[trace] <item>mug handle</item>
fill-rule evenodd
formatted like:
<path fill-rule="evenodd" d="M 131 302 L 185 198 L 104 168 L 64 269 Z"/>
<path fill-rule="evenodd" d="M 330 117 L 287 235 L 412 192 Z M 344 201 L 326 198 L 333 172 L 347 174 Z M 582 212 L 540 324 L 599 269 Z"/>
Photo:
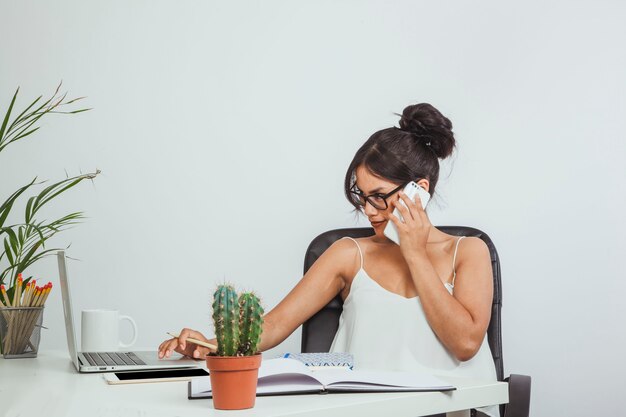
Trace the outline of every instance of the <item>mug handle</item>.
<path fill-rule="evenodd" d="M 131 324 L 133 329 L 133 336 L 132 340 L 128 343 L 127 344 L 120 341 L 119 346 L 123 348 L 126 348 L 131 346 L 136 342 L 138 333 L 137 330 L 137 326 L 134 320 L 129 316 L 124 315 L 120 315 L 119 318 L 120 321 L 124 320 L 128 320 Z"/>

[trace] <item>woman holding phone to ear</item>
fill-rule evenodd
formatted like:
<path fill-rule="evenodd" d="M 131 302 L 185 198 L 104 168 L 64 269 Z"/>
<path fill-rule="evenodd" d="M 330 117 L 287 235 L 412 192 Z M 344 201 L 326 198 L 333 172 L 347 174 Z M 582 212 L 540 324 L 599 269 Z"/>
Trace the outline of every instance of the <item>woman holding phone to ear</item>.
<path fill-rule="evenodd" d="M 346 238 L 338 240 L 323 253 L 286 297 L 265 316 L 260 351 L 277 346 L 304 322 L 340 293 L 344 303 L 340 323 L 330 351 L 354 353 L 356 366 L 363 369 L 410 370 L 497 380 L 496 371 L 486 337 L 490 317 L 493 292 L 491 261 L 487 246 L 478 238 L 453 236 L 441 232 L 432 225 L 418 195 L 410 200 L 402 190 L 412 181 L 434 196 L 439 175 L 439 160 L 448 157 L 454 149 L 455 141 L 450 120 L 428 103 L 407 106 L 400 117 L 399 126 L 376 131 L 357 151 L 346 173 L 344 187 L 349 203 L 367 216 L 375 232 L 374 236 L 358 239 Z M 186 341 L 188 337 L 207 340 L 201 333 L 190 329 L 183 329 L 179 338 L 166 340 L 159 347 L 159 357 L 167 357 L 174 351 L 201 359 L 209 350 Z M 388 239 L 384 232 L 389 221 L 396 225 L 400 245 Z M 495 406 L 479 410 L 490 416 L 499 416 Z M 392 213 L 397 207 L 401 218 Z"/>

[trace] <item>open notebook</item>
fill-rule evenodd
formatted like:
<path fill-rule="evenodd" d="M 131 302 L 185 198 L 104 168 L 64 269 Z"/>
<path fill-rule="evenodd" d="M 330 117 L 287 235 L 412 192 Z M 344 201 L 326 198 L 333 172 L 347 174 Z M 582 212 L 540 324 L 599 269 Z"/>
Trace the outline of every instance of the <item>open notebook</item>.
<path fill-rule="evenodd" d="M 455 387 L 431 375 L 408 372 L 397 372 L 338 370 L 334 369 L 313 371 L 300 361 L 288 358 L 278 358 L 263 361 L 260 369 L 257 390 L 257 395 L 269 395 L 344 392 L 387 392 L 447 391 L 454 390 Z M 207 398 L 212 397 L 210 377 L 203 377 L 189 381 L 188 399 Z"/>

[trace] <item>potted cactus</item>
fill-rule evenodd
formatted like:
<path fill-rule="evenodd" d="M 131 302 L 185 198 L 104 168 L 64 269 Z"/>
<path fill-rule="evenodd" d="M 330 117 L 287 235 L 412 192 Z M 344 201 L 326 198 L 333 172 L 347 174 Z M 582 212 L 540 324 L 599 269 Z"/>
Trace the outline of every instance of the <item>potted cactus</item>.
<path fill-rule="evenodd" d="M 238 296 L 232 285 L 219 285 L 214 294 L 213 306 L 213 317 L 215 333 L 218 344 L 217 352 L 207 355 L 206 361 L 210 374 L 214 408 L 232 410 L 252 408 L 255 404 L 258 375 L 258 369 L 261 363 L 261 355 L 258 350 L 262 330 L 263 318 L 263 309 L 257 296 L 249 291 Z"/>

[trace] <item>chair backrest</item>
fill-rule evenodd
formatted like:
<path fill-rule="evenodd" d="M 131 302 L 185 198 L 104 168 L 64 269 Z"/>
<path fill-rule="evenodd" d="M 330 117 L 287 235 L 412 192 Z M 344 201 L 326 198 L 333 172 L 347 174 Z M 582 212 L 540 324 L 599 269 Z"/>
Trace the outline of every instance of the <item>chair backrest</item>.
<path fill-rule="evenodd" d="M 475 228 L 460 226 L 437 226 L 438 229 L 445 233 L 457 236 L 471 236 L 480 238 L 485 242 L 489 249 L 492 265 L 494 290 L 490 324 L 487 331 L 487 335 L 496 369 L 498 380 L 503 381 L 503 370 L 501 324 L 501 313 L 502 299 L 500 261 L 495 246 L 487 234 Z M 303 324 L 301 344 L 302 352 L 327 352 L 330 348 L 338 327 L 343 304 L 342 297 L 338 296 Z M 375 233 L 372 228 L 347 228 L 328 231 L 316 237 L 310 244 L 305 255 L 304 268 L 305 274 L 308 270 L 324 251 L 337 240 L 347 236 L 355 238 L 371 236 Z"/>

